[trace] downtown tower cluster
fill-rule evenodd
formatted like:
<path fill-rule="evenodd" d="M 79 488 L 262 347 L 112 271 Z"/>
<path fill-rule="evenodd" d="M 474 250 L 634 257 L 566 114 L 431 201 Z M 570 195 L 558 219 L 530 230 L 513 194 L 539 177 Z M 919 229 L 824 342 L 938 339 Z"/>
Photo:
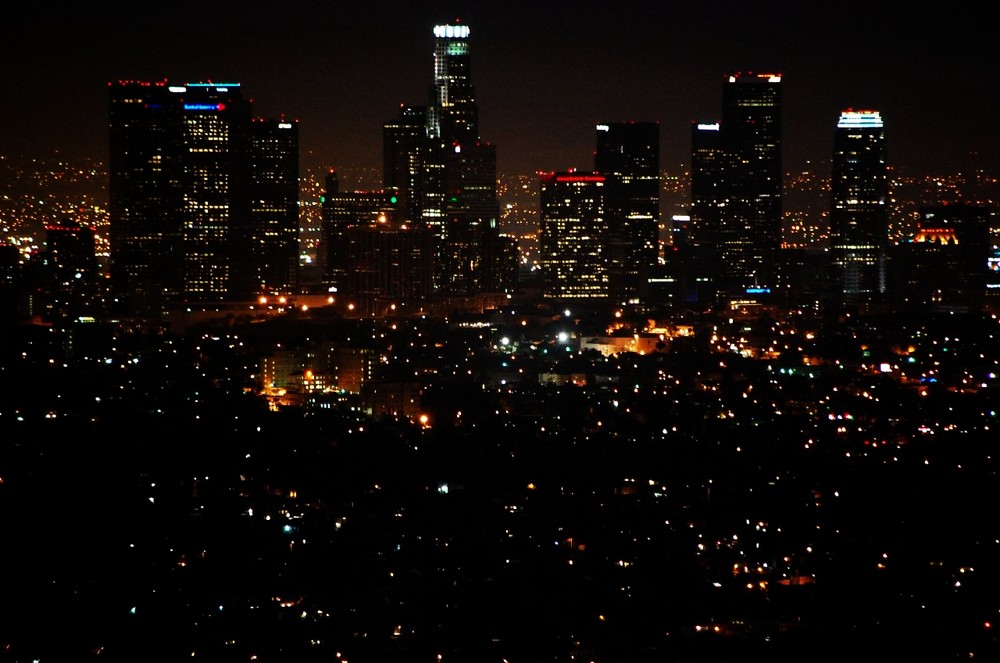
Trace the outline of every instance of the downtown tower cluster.
<path fill-rule="evenodd" d="M 978 307 L 984 290 L 1000 291 L 984 274 L 989 249 L 982 209 L 960 218 L 954 209 L 921 217 L 915 248 L 889 243 L 889 179 L 884 124 L 878 110 L 844 110 L 834 131 L 827 243 L 808 248 L 783 246 L 782 76 L 775 73 L 735 73 L 723 79 L 721 120 L 691 124 L 690 216 L 675 221 L 667 254 L 660 250 L 660 123 L 647 121 L 602 122 L 596 125 L 593 169 L 539 173 L 538 262 L 522 274 L 516 239 L 500 229 L 496 145 L 482 139 L 470 64 L 470 28 L 459 23 L 433 27 L 433 74 L 426 104 L 400 106 L 398 116 L 382 124 L 382 187 L 375 191 L 341 191 L 336 171 L 327 173 L 314 292 L 329 295 L 352 315 L 379 316 L 427 311 L 495 308 L 516 293 L 552 300 L 592 301 L 597 304 L 701 307 L 763 305 L 879 307 L 884 304 Z M 118 312 L 154 316 L 176 306 L 193 307 L 254 300 L 263 295 L 301 293 L 298 238 L 298 126 L 294 121 L 256 119 L 238 83 L 110 83 L 110 220 L 112 301 Z M 926 264 L 956 264 L 951 278 L 929 278 Z"/>
<path fill-rule="evenodd" d="M 110 269 L 114 310 L 131 315 L 158 315 L 173 307 L 209 305 L 230 300 L 252 299 L 261 294 L 288 293 L 298 289 L 298 123 L 283 120 L 254 118 L 251 101 L 243 98 L 239 84 L 143 82 L 123 81 L 109 84 L 109 182 L 111 258 Z"/>
<path fill-rule="evenodd" d="M 470 74 L 469 26 L 451 24 L 434 26 L 433 81 L 426 105 L 401 105 L 398 117 L 383 124 L 383 186 L 382 190 L 340 192 L 335 172 L 329 173 L 323 205 L 322 236 L 326 244 L 319 257 L 322 280 L 328 290 L 349 301 L 361 315 L 382 315 L 409 305 L 425 306 L 432 297 L 439 299 L 494 296 L 512 292 L 516 288 L 518 261 L 516 241 L 500 232 L 495 145 L 479 138 L 478 109 Z"/>
<path fill-rule="evenodd" d="M 112 291 L 118 311 L 135 315 L 158 315 L 178 307 L 203 307 L 299 292 L 298 123 L 254 118 L 251 101 L 243 98 L 239 83 L 187 83 L 123 81 L 109 84 L 111 261 Z M 322 286 L 360 315 L 378 315 L 414 303 L 419 310 L 433 295 L 462 297 L 509 293 L 515 288 L 518 265 L 516 241 L 500 233 L 495 146 L 479 139 L 477 106 L 470 76 L 469 27 L 462 25 L 435 26 L 433 81 L 426 106 L 402 106 L 399 118 L 384 124 L 384 189 L 341 193 L 335 171 L 328 174 L 322 212 L 321 243 L 317 256 Z"/>

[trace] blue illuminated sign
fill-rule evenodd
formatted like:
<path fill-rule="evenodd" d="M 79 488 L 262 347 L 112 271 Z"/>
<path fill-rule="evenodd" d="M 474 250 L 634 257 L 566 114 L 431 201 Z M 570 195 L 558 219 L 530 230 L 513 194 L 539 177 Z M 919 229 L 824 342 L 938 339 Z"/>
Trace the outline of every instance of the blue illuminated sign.
<path fill-rule="evenodd" d="M 746 288 L 745 293 L 748 294 L 770 294 L 770 288 L 762 287 L 749 287 L 751 288 Z"/>
<path fill-rule="evenodd" d="M 184 107 L 185 110 L 210 110 L 212 111 L 225 109 L 223 104 L 185 104 Z"/>

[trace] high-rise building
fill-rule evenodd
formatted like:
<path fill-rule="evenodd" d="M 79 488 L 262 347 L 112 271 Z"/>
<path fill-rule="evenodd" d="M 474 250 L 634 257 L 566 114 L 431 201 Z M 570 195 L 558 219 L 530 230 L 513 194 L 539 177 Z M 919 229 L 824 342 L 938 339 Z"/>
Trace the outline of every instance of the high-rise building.
<path fill-rule="evenodd" d="M 609 256 L 609 274 L 611 295 L 621 301 L 639 300 L 648 295 L 650 278 L 659 259 L 660 177 L 659 153 L 660 135 L 658 122 L 603 122 L 596 125 L 596 146 L 593 170 L 606 175 L 606 211 L 610 237 Z"/>
<path fill-rule="evenodd" d="M 421 223 L 431 229 L 434 241 L 434 292 L 442 294 L 468 294 L 509 289 L 516 281 L 517 259 L 510 259 L 510 247 L 517 244 L 500 232 L 495 146 L 479 137 L 478 110 L 470 74 L 469 40 L 471 32 L 467 25 L 450 24 L 434 26 L 433 77 L 427 106 L 402 106 L 399 118 L 386 123 L 383 128 L 384 152 L 384 187 L 397 191 L 401 204 L 401 220 L 414 224 Z"/>
<path fill-rule="evenodd" d="M 289 287 L 296 283 L 288 257 L 293 229 L 297 239 L 297 217 L 292 225 L 291 209 L 297 209 L 298 189 L 290 185 L 297 177 L 297 130 L 292 122 L 254 124 L 251 101 L 244 99 L 239 83 L 194 83 L 175 85 L 164 82 L 114 82 L 109 85 L 109 187 L 112 290 L 120 310 L 137 314 L 160 314 L 176 303 L 198 304 L 250 297 L 255 291 Z"/>
<path fill-rule="evenodd" d="M 747 288 L 755 290 L 775 288 L 778 284 L 777 259 L 781 244 L 783 171 L 782 160 L 781 76 L 776 74 L 739 73 L 729 77 L 723 88 L 721 127 L 729 161 L 726 174 L 726 186 L 730 191 L 726 213 L 732 225 L 738 228 L 737 235 L 722 246 L 732 286 L 745 293 Z"/>
<path fill-rule="evenodd" d="M 835 130 L 831 181 L 830 244 L 836 287 L 842 303 L 853 305 L 872 304 L 885 293 L 885 255 L 889 231 L 889 184 L 884 124 L 879 111 L 847 109 L 841 113 Z"/>
<path fill-rule="evenodd" d="M 434 71 L 430 102 L 428 108 L 428 133 L 431 138 L 439 138 L 446 144 L 456 143 L 469 144 L 479 140 L 478 117 L 478 107 L 475 100 L 475 92 L 471 82 L 469 47 L 470 27 L 449 24 L 434 26 Z"/>
<path fill-rule="evenodd" d="M 782 236 L 782 156 L 781 75 L 769 73 L 738 73 L 729 76 L 723 86 L 721 122 L 698 123 L 692 127 L 692 249 L 696 271 L 695 280 L 712 284 L 710 293 L 705 293 L 705 299 L 730 299 L 748 296 L 766 296 L 781 285 L 778 260 Z"/>
<path fill-rule="evenodd" d="M 298 124 L 281 119 L 256 119 L 251 123 L 249 156 L 250 160 L 249 176 L 251 189 L 249 231 L 244 237 L 250 241 L 249 251 L 238 249 L 237 258 L 233 261 L 234 277 L 229 296 L 239 298 L 250 298 L 262 294 L 291 294 L 298 291 L 299 259 L 299 153 Z"/>
<path fill-rule="evenodd" d="M 540 263 L 543 274 L 543 296 L 555 299 L 606 299 L 609 295 L 609 230 L 606 214 L 605 190 L 607 178 L 604 174 L 593 172 L 562 171 L 539 174 L 540 188 L 540 232 L 539 241 Z"/>
<path fill-rule="evenodd" d="M 687 247 L 681 247 L 679 259 L 683 262 L 680 278 L 683 298 L 691 302 L 709 302 L 713 300 L 724 270 L 722 246 L 735 246 L 737 231 L 732 219 L 725 213 L 729 193 L 725 186 L 728 161 L 719 122 L 701 122 L 691 124 L 691 206 Z"/>

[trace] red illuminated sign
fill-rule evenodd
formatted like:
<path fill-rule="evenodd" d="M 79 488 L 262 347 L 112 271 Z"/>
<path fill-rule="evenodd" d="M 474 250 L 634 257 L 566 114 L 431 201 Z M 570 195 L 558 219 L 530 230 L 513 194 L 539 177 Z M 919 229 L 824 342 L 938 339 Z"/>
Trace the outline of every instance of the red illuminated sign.
<path fill-rule="evenodd" d="M 602 175 L 560 175 L 555 178 L 557 182 L 567 182 L 571 183 L 576 182 L 604 182 L 606 178 Z"/>

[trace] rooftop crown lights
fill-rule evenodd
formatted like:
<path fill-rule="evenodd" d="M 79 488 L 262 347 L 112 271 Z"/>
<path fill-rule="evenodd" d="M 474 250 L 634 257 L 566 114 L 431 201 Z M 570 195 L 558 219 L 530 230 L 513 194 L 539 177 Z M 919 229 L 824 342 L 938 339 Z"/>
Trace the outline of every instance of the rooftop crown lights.
<path fill-rule="evenodd" d="M 470 33 L 470 29 L 468 26 L 452 25 L 439 25 L 434 27 L 434 36 L 440 38 L 457 38 L 461 39 L 468 38 Z"/>
<path fill-rule="evenodd" d="M 194 83 L 187 83 L 187 87 L 216 87 L 217 91 L 223 92 L 228 91 L 228 88 L 239 88 L 241 84 L 239 83 L 224 83 L 220 84 L 208 82 L 198 82 Z"/>
<path fill-rule="evenodd" d="M 862 110 L 864 111 L 854 111 L 848 110 L 841 113 L 837 126 L 839 128 L 883 128 L 883 122 L 878 111 Z"/>

